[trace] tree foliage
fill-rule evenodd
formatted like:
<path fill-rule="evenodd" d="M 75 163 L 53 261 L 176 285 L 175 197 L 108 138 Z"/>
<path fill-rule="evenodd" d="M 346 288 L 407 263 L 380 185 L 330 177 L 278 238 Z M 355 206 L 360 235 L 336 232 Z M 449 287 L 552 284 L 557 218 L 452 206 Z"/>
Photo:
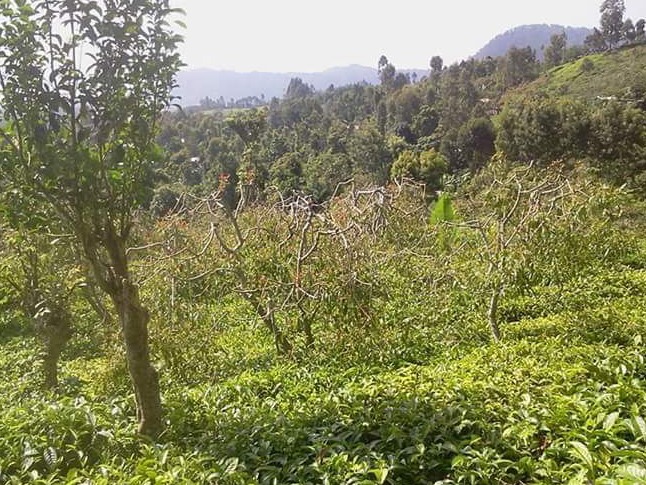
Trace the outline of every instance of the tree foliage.
<path fill-rule="evenodd" d="M 625 37 L 624 32 L 624 23 L 625 5 L 624 0 L 604 0 L 600 7 L 601 18 L 600 19 L 600 30 L 608 47 L 613 48 Z"/>
<path fill-rule="evenodd" d="M 644 111 L 629 104 L 613 100 L 593 103 L 568 99 L 534 98 L 506 104 L 498 120 L 499 126 L 496 145 L 512 159 L 545 163 L 558 159 L 589 159 L 592 165 L 599 168 L 602 174 L 612 180 L 638 182 L 644 169 L 644 148 L 646 141 L 646 119 Z"/>
<path fill-rule="evenodd" d="M 139 301 L 138 290 L 129 270 L 127 245 L 131 238 L 137 210 L 151 198 L 154 164 L 161 158 L 155 141 L 161 111 L 169 106 L 169 93 L 174 84 L 174 75 L 180 63 L 176 49 L 179 39 L 168 22 L 174 11 L 167 1 L 136 0 L 127 2 L 111 2 L 47 0 L 30 2 L 4 1 L 2 12 L 0 50 L 1 66 L 2 110 L 7 120 L 2 133 L 2 173 L 18 191 L 50 207 L 67 230 L 73 233 L 100 286 L 111 298 L 120 317 L 126 346 L 126 354 L 136 393 L 140 428 L 143 433 L 153 435 L 161 429 L 161 406 L 156 372 L 150 362 L 147 331 L 148 313 Z"/>
<path fill-rule="evenodd" d="M 76 332 L 64 354 L 59 396 L 43 393 L 33 385 L 41 380 L 27 318 L 14 310 L 20 292 L 4 281 L 23 274 L 4 225 L 0 226 L 0 366 L 0 483 L 366 483 L 637 483 L 644 469 L 644 307 L 643 201 L 624 187 L 638 180 L 644 143 L 640 83 L 630 84 L 621 99 L 576 99 L 550 95 L 505 97 L 504 59 L 459 62 L 409 85 L 397 72 L 391 88 L 364 84 L 303 93 L 259 108 L 230 109 L 208 101 L 208 111 L 165 111 L 156 138 L 169 151 L 165 155 L 152 146 L 131 147 L 125 127 L 103 157 L 94 158 L 94 126 L 80 116 L 78 123 L 91 134 L 78 140 L 79 170 L 94 159 L 93 171 L 82 168 L 79 190 L 91 183 L 101 209 L 77 209 L 94 231 L 102 276 L 118 269 L 108 250 L 110 221 L 126 209 L 109 205 L 107 195 L 137 186 L 141 197 L 131 197 L 129 238 L 122 241 L 130 280 L 150 313 L 151 357 L 163 372 L 166 431 L 158 444 L 138 439 L 128 418 L 134 406 L 126 397 L 132 361 L 122 362 L 118 332 L 108 325 L 98 334 L 91 305 L 79 290 L 68 298 Z M 3 225 L 24 221 L 43 238 L 33 245 L 47 275 L 40 287 L 60 303 L 57 283 L 70 283 L 65 259 L 49 258 L 49 250 L 69 250 L 79 228 L 49 214 L 61 199 L 72 208 L 77 187 L 61 181 L 43 185 L 55 168 L 39 151 L 35 129 L 24 159 L 11 147 L 18 122 L 4 124 L 2 188 L 14 211 L 4 210 Z M 599 54 L 585 73 L 581 62 L 549 71 L 591 78 L 608 59 Z M 133 176 L 138 153 L 162 159 Z M 509 156 L 492 155 L 494 139 Z M 72 122 L 60 111 L 55 118 L 65 126 Z M 69 147 L 66 127 L 58 146 Z M 23 173 L 41 177 L 30 185 Z M 123 143 L 125 156 L 111 157 Z M 59 240 L 50 248 L 49 233 Z"/>
<path fill-rule="evenodd" d="M 554 34 L 550 39 L 550 43 L 546 48 L 544 52 L 544 61 L 547 67 L 551 67 L 559 65 L 564 62 L 566 57 L 567 37 L 565 32 L 558 34 Z"/>

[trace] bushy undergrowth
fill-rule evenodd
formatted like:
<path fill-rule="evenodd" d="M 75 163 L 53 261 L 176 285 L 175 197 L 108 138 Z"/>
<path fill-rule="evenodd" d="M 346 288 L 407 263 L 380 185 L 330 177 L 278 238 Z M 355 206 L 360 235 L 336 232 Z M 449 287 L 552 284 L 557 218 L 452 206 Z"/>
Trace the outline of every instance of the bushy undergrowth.
<path fill-rule="evenodd" d="M 275 361 L 264 369 L 241 369 L 237 375 L 212 383 L 206 375 L 194 376 L 203 383 L 189 386 L 167 376 L 165 397 L 169 427 L 158 445 L 136 439 L 130 415 L 133 404 L 127 399 L 82 396 L 94 393 L 92 381 L 77 389 L 67 388 L 69 398 L 4 388 L 0 449 L 3 481 L 45 483 L 228 483 L 530 483 L 564 483 L 579 476 L 579 483 L 633 483 L 646 466 L 645 386 L 646 370 L 641 342 L 643 315 L 632 308 L 644 299 L 633 299 L 622 306 L 624 314 L 602 325 L 577 325 L 564 315 L 514 323 L 510 338 L 502 344 L 447 349 L 421 364 L 380 364 L 367 361 L 343 368 L 341 361 L 301 363 Z M 259 342 L 253 346 L 271 353 L 271 342 Z M 610 333 L 623 334 L 620 345 L 608 339 Z M 635 318 L 635 328 L 625 329 L 624 318 Z M 20 354 L 19 344 L 4 348 Z M 7 362 L 3 362 L 3 375 L 10 377 Z"/>
<path fill-rule="evenodd" d="M 98 325 L 97 318 L 82 300 L 75 303 L 76 335 L 64 355 L 58 393 L 41 391 L 40 361 L 32 329 L 8 310 L 0 319 L 0 483 L 141 484 L 453 484 L 588 483 L 611 484 L 646 483 L 646 365 L 642 344 L 646 335 L 646 261 L 638 237 L 626 229 L 631 226 L 603 209 L 521 243 L 530 245 L 507 255 L 517 259 L 500 295 L 499 316 L 502 340 L 494 344 L 487 323 L 487 275 L 462 212 L 445 232 L 436 232 L 424 212 L 401 211 L 394 205 L 392 224 L 354 240 L 345 265 L 323 274 L 336 249 L 329 240 L 304 274 L 309 278 L 321 277 L 331 295 L 349 290 L 348 281 L 370 290 L 342 301 L 354 314 L 344 322 L 333 298 L 310 301 L 323 309 L 313 323 L 313 345 L 304 339 L 297 324 L 298 306 L 276 306 L 276 320 L 294 345 L 291 354 L 278 355 L 273 336 L 256 310 L 240 292 L 228 292 L 218 277 L 218 270 L 232 261 L 212 247 L 180 263 L 170 258 L 154 259 L 149 252 L 136 261 L 144 300 L 158 303 L 152 307 L 151 335 L 153 356 L 160 371 L 167 428 L 156 443 L 137 436 L 133 416 L 135 410 L 117 328 Z M 247 256 L 245 269 L 257 281 L 266 265 L 283 268 L 280 278 L 274 275 L 278 296 L 289 281 L 294 261 L 269 250 Z M 202 249 L 204 234 L 199 226 L 187 226 L 181 236 Z M 357 278 L 338 283 L 338 277 L 352 274 Z"/>

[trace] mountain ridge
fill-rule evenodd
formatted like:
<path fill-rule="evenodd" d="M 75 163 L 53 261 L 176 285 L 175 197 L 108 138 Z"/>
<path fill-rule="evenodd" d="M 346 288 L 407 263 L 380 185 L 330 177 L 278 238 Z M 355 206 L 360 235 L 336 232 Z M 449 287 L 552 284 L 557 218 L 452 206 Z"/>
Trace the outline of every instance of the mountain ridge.
<path fill-rule="evenodd" d="M 377 69 L 359 64 L 353 64 L 345 66 L 334 66 L 319 72 L 276 72 L 256 71 L 240 72 L 232 70 L 220 70 L 208 68 L 198 68 L 180 71 L 178 75 L 178 87 L 174 93 L 179 98 L 179 104 L 186 106 L 197 105 L 206 97 L 216 100 L 220 98 L 227 103 L 231 101 L 249 97 L 256 97 L 267 101 L 274 97 L 282 97 L 291 79 L 297 77 L 311 85 L 318 91 L 327 89 L 330 85 L 339 86 L 361 83 L 375 84 L 379 82 Z M 592 30 L 586 27 L 573 27 L 554 24 L 527 24 L 512 28 L 494 37 L 472 57 L 478 59 L 502 56 L 513 46 L 522 48 L 528 45 L 536 50 L 538 59 L 542 59 L 542 46 L 547 46 L 552 35 L 565 32 L 568 38 L 568 46 L 583 44 L 584 39 Z M 420 78 L 429 74 L 429 69 L 398 69 L 398 71 L 411 74 L 415 73 Z"/>
<path fill-rule="evenodd" d="M 262 71 L 240 72 L 229 70 L 219 70 L 207 68 L 200 68 L 180 71 L 178 75 L 178 87 L 174 94 L 180 97 L 180 104 L 187 106 L 199 104 L 200 100 L 208 96 L 213 99 L 223 97 L 225 101 L 253 96 L 262 97 L 267 100 L 273 97 L 282 97 L 291 79 L 297 77 L 310 84 L 318 91 L 327 89 L 331 85 L 340 86 L 364 82 L 370 84 L 378 83 L 378 69 L 357 64 L 346 66 L 336 66 L 317 72 L 266 72 Z M 428 74 L 428 70 L 418 69 L 402 69 L 398 72 L 414 73 L 419 77 Z"/>
<path fill-rule="evenodd" d="M 496 57 L 505 55 L 509 49 L 513 47 L 522 48 L 529 46 L 536 51 L 537 59 L 543 60 L 543 48 L 548 46 L 552 35 L 565 33 L 567 37 L 567 46 L 570 47 L 578 45 L 582 45 L 586 37 L 592 33 L 593 29 L 586 27 L 565 26 L 557 24 L 526 24 L 515 27 L 495 36 L 476 53 L 473 57 L 480 60 L 489 57 Z"/>

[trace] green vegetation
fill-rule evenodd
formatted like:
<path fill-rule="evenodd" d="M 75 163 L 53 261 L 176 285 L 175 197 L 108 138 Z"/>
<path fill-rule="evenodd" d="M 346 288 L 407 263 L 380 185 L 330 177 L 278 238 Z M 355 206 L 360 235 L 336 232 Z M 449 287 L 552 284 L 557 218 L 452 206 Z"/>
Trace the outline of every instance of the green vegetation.
<path fill-rule="evenodd" d="M 171 161 L 159 170 L 160 181 L 177 194 L 188 188 L 203 195 L 226 176 L 230 196 L 239 180 L 250 168 L 262 188 L 277 186 L 285 195 L 294 190 L 315 195 L 319 201 L 329 198 L 338 183 L 353 178 L 362 185 L 383 184 L 391 177 L 409 176 L 428 184 L 431 192 L 441 171 L 419 169 L 416 159 L 432 150 L 446 160 L 446 174 L 470 173 L 484 166 L 497 149 L 515 160 L 549 162 L 556 159 L 587 160 L 592 166 L 601 167 L 610 179 L 639 179 L 643 158 L 642 119 L 646 101 L 646 47 L 638 37 L 611 51 L 588 53 L 563 50 L 562 36 L 554 37 L 549 59 L 540 64 L 531 48 L 512 48 L 504 57 L 470 60 L 445 67 L 441 57 L 432 55 L 430 75 L 414 81 L 398 70 L 384 56 L 379 60 L 380 86 L 360 84 L 317 92 L 298 78 L 292 79 L 285 100 L 272 99 L 267 106 L 230 113 L 223 110 L 168 114 L 164 120 L 160 141 L 171 154 Z M 608 127 L 619 119 L 627 121 L 624 133 L 619 125 Z M 625 170 L 625 158 L 630 168 Z"/>
<path fill-rule="evenodd" d="M 538 63 L 531 48 L 514 49 L 501 59 L 471 60 L 445 68 L 440 57 L 431 58 L 431 76 L 417 81 L 397 71 L 384 55 L 379 61 L 380 86 L 359 85 L 318 92 L 298 78 L 289 83 L 286 97 L 258 108 L 190 113 L 169 111 L 170 93 L 179 64 L 169 2 L 138 0 L 123 2 L 7 0 L 1 3 L 0 76 L 3 121 L 0 138 L 0 484 L 189 484 L 393 484 L 646 483 L 646 254 L 643 186 L 646 157 L 646 101 L 629 76 L 613 81 L 630 99 L 587 100 L 530 82 L 542 71 L 591 86 L 628 56 L 643 65 L 643 46 L 630 46 L 554 68 Z M 621 1 L 602 4 L 602 28 L 593 40 L 613 46 L 639 42 L 642 28 L 622 23 Z M 563 59 L 563 38 L 554 40 L 550 64 Z M 95 63 L 83 70 L 76 55 L 90 51 Z"/>
<path fill-rule="evenodd" d="M 606 54 L 592 54 L 566 64 L 555 67 L 544 74 L 532 84 L 519 91 L 521 95 L 542 95 L 565 96 L 582 99 L 591 100 L 608 97 L 629 98 L 638 93 L 643 93 L 646 88 L 646 80 L 644 76 L 644 60 L 646 56 L 646 46 L 641 45 Z"/>
<path fill-rule="evenodd" d="M 7 307 L 2 322 L 2 402 L 0 471 L 5 482 L 130 483 L 474 483 L 563 482 L 634 483 L 644 472 L 645 365 L 642 340 L 646 332 L 646 259 L 637 230 L 627 231 L 640 207 L 620 191 L 598 185 L 584 173 L 568 178 L 573 187 L 592 196 L 587 211 L 561 219 L 550 217 L 550 228 L 508 249 L 509 273 L 499 305 L 500 344 L 490 340 L 488 326 L 487 260 L 478 258 L 482 250 L 467 222 L 479 210 L 465 198 L 501 175 L 501 167 L 483 174 L 454 198 L 452 213 L 428 227 L 418 188 L 393 189 L 383 210 L 366 201 L 354 215 L 349 206 L 319 208 L 330 223 L 344 214 L 366 231 L 344 233 L 352 251 L 344 255 L 342 240 L 321 239 L 313 262 L 305 262 L 299 287 L 312 295 L 319 284 L 334 298 L 311 298 L 305 304 L 320 309 L 311 327 L 315 342 L 308 344 L 298 323 L 298 305 L 280 305 L 272 315 L 292 345 L 290 355 L 278 355 L 270 330 L 240 288 L 230 294 L 226 288 L 226 263 L 267 281 L 259 298 L 290 293 L 277 284 L 296 284 L 290 272 L 300 238 L 286 243 L 294 249 L 282 250 L 264 230 L 262 254 L 251 238 L 249 251 L 232 260 L 219 244 L 210 245 L 202 256 L 169 260 L 152 248 L 138 257 L 133 270 L 141 284 L 142 300 L 154 303 L 150 327 L 154 362 L 160 370 L 167 428 L 155 444 L 137 437 L 126 369 L 114 350 L 121 346 L 114 326 L 96 334 L 96 314 L 83 297 L 74 300 L 75 337 L 64 355 L 58 393 L 41 392 L 33 330 Z M 158 238 L 163 230 L 191 254 L 200 252 L 210 222 L 195 214 L 188 223 L 168 220 L 153 230 Z M 504 187 L 489 194 L 503 207 L 515 198 Z M 290 224 L 275 224 L 275 239 L 288 240 Z M 270 225 L 270 214 L 261 208 L 248 210 L 248 216 L 260 215 Z M 244 232 L 258 224 L 243 217 L 238 223 Z M 377 220 L 383 221 L 377 233 L 369 232 Z"/>

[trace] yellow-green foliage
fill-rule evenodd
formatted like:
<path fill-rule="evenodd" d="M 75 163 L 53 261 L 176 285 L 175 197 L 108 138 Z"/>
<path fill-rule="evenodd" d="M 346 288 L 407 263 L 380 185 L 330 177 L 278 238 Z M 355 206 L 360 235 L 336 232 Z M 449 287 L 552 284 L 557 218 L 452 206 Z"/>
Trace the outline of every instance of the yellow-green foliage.
<path fill-rule="evenodd" d="M 527 96 L 543 94 L 590 99 L 615 96 L 620 98 L 630 95 L 630 88 L 637 87 L 646 88 L 646 45 L 639 45 L 607 53 L 590 55 L 551 69 L 534 82 L 510 92 L 507 98 L 512 99 L 517 95 Z"/>
<path fill-rule="evenodd" d="M 161 373 L 167 429 L 156 444 L 135 436 L 134 401 L 120 354 L 118 328 L 104 328 L 80 301 L 73 307 L 76 317 L 85 321 L 65 359 L 59 395 L 38 391 L 37 359 L 27 327 L 3 313 L 0 323 L 12 332 L 0 335 L 0 483 L 179 483 L 258 484 L 290 483 L 437 484 L 566 483 L 634 484 L 646 473 L 646 364 L 642 350 L 646 329 L 646 258 L 641 241 L 642 210 L 628 196 L 600 185 L 585 172 L 570 173 L 572 187 L 591 196 L 587 206 L 568 220 L 553 219 L 548 233 L 507 254 L 517 271 L 509 276 L 500 307 L 501 344 L 492 343 L 483 314 L 485 270 L 472 243 L 474 235 L 464 224 L 487 213 L 487 202 L 514 203 L 508 188 L 486 193 L 475 213 L 466 212 L 465 197 L 479 194 L 501 174 L 492 169 L 452 196 L 457 212 L 449 238 L 437 238 L 441 224 L 428 225 L 429 213 L 418 187 L 389 188 L 377 206 L 340 199 L 326 208 L 337 223 L 354 222 L 344 234 L 352 251 L 340 250 L 328 238 L 302 275 L 306 288 L 322 288 L 329 294 L 315 320 L 315 346 L 309 347 L 297 340 L 296 309 L 280 308 L 279 322 L 295 341 L 292 355 L 277 356 L 270 333 L 241 294 L 231 290 L 229 270 L 239 265 L 270 298 L 283 297 L 293 276 L 294 248 L 288 240 L 280 249 L 283 215 L 268 216 L 267 207 L 250 208 L 240 219 L 243 231 L 258 227 L 238 263 L 208 242 L 208 224 L 198 219 L 171 226 L 168 221 L 152 226 L 145 238 L 156 241 L 171 234 L 183 252 L 168 258 L 169 245 L 139 251 L 133 261 L 143 298 L 151 308 L 152 354 Z M 366 293 L 350 293 L 359 284 Z"/>
<path fill-rule="evenodd" d="M 441 179 L 448 169 L 448 164 L 444 156 L 434 149 L 417 152 L 407 150 L 403 151 L 395 161 L 391 169 L 391 176 L 396 179 L 409 178 L 425 183 L 430 191 L 437 190 L 441 185 Z"/>

